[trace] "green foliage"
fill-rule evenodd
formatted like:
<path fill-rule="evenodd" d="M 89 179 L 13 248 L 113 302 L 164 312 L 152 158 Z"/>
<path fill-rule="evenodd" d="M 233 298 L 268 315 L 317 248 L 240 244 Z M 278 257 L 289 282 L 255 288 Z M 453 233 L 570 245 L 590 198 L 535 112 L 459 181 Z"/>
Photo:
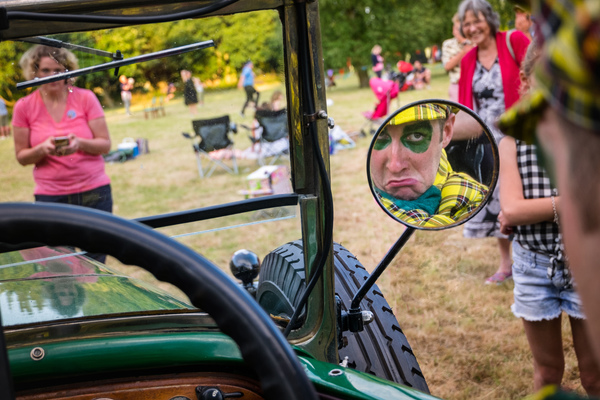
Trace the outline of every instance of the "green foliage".
<path fill-rule="evenodd" d="M 216 17 L 194 20 L 184 20 L 171 23 L 146 25 L 80 33 L 72 33 L 51 36 L 59 40 L 114 53 L 118 50 L 127 58 L 193 43 L 214 39 L 215 47 L 128 66 L 121 68 L 118 74 L 124 74 L 136 80 L 136 90 L 140 91 L 146 82 L 156 89 L 159 82 L 180 82 L 180 70 L 187 69 L 204 81 L 224 79 L 228 76 L 235 78 L 243 65 L 248 59 L 253 59 L 256 69 L 267 73 L 279 71 L 282 67 L 283 44 L 281 34 L 282 30 L 277 13 L 274 11 L 246 13 L 223 17 Z M 0 72 L 0 95 L 11 102 L 27 94 L 27 91 L 15 91 L 15 84 L 23 80 L 18 63 L 19 58 L 30 45 L 22 42 L 0 42 L 0 62 L 3 68 Z M 119 84 L 113 70 L 90 74 L 77 79 L 77 86 L 93 89 L 108 104 L 119 97 Z M 110 61 L 110 59 L 81 52 L 76 52 L 81 68 Z"/>
<path fill-rule="evenodd" d="M 20 57 L 28 47 L 25 43 L 19 42 L 0 42 L 0 57 L 2 68 L 0 71 L 0 96 L 10 101 L 14 99 L 16 93 L 15 85 L 21 78 L 21 71 L 19 65 L 18 65 Z"/>
<path fill-rule="evenodd" d="M 424 0 L 417 2 L 410 2 L 399 0 L 373 0 L 363 1 L 321 0 L 320 11 L 323 36 L 323 49 L 326 67 L 340 68 L 345 65 L 349 56 L 355 67 L 370 65 L 370 53 L 373 45 L 378 44 L 383 47 L 383 55 L 387 62 L 394 63 L 406 54 L 443 41 L 451 36 L 451 19 L 458 6 L 459 0 L 444 1 L 440 0 Z"/>
<path fill-rule="evenodd" d="M 57 39 L 114 53 L 118 50 L 127 58 L 156 51 L 211 39 L 215 42 L 216 47 L 124 67 L 118 72 L 136 79 L 136 90 L 141 90 L 146 81 L 156 90 L 158 82 L 180 82 L 179 70 L 187 69 L 204 81 L 225 81 L 229 76 L 231 81 L 220 86 L 233 86 L 232 81 L 248 59 L 252 59 L 257 70 L 266 73 L 282 71 L 282 30 L 277 12 L 238 13 L 231 16 L 111 29 L 102 31 L 56 35 Z M 357 69 L 370 67 L 370 52 L 374 44 L 382 45 L 385 61 L 393 65 L 407 54 L 441 42 L 451 36 L 451 19 L 461 0 L 424 0 L 416 2 L 401 0 L 320 0 L 320 10 L 325 67 L 337 69 L 345 66 L 349 57 Z M 15 91 L 15 84 L 23 79 L 17 60 L 30 45 L 22 42 L 0 42 L 0 95 L 11 102 L 25 95 L 27 91 Z M 119 97 L 119 86 L 113 70 L 94 73 L 77 79 L 77 86 L 93 89 L 109 105 Z M 490 0 L 491 5 L 500 13 L 502 30 L 514 26 L 514 13 L 511 3 L 504 0 Z M 109 59 L 77 52 L 81 68 L 109 61 Z"/>
<path fill-rule="evenodd" d="M 320 13 L 323 36 L 323 51 L 326 68 L 340 68 L 345 66 L 349 57 L 357 69 L 364 66 L 371 67 L 370 52 L 375 44 L 382 45 L 384 59 L 393 65 L 400 59 L 404 59 L 405 54 L 437 44 L 439 46 L 446 39 L 452 37 L 452 17 L 457 11 L 461 0 L 427 0 L 415 1 L 393 0 L 320 0 Z M 491 5 L 500 15 L 502 29 L 507 29 L 514 24 L 513 4 L 504 0 L 490 0 Z"/>

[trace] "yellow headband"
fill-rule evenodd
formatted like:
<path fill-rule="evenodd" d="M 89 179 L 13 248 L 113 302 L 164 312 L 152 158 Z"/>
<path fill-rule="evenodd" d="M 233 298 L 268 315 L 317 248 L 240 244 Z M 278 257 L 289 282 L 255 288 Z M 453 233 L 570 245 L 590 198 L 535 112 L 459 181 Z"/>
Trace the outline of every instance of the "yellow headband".
<path fill-rule="evenodd" d="M 394 116 L 389 123 L 391 125 L 399 125 L 416 121 L 445 119 L 448 118 L 449 114 L 453 112 L 457 112 L 458 110 L 455 111 L 446 105 L 434 103 L 427 103 L 425 104 L 421 104 L 407 109 Z"/>

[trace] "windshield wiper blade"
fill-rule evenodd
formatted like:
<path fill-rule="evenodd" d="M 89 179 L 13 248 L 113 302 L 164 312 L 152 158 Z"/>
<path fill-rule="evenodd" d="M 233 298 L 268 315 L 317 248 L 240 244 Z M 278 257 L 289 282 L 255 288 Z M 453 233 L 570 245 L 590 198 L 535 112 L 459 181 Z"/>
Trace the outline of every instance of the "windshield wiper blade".
<path fill-rule="evenodd" d="M 122 60 L 123 57 L 120 51 L 114 53 L 78 45 L 73 44 L 55 39 L 39 36 L 41 37 L 35 37 L 20 39 L 19 41 L 30 43 L 39 44 L 57 48 L 65 48 L 67 49 L 110 58 L 114 60 Z"/>
<path fill-rule="evenodd" d="M 85 75 L 96 72 L 103 71 L 124 66 L 153 60 L 175 55 L 183 54 L 192 51 L 214 46 L 214 40 L 207 40 L 209 41 L 200 42 L 138 56 L 132 57 L 127 59 L 119 60 L 71 71 L 66 72 L 42 78 L 37 78 L 28 81 L 17 83 L 16 89 L 24 89 L 37 86 L 48 83 Z"/>

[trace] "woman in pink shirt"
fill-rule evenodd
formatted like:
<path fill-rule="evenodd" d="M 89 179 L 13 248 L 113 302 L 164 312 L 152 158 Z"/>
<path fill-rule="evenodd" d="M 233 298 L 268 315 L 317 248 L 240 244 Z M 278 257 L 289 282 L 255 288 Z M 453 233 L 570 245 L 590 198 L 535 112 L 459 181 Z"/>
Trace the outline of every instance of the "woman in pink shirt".
<path fill-rule="evenodd" d="M 89 207 L 112 213 L 112 198 L 109 177 L 106 175 L 102 155 L 110 150 L 111 144 L 109 134 L 102 107 L 92 91 L 71 86 L 68 79 L 45 84 L 15 104 L 13 116 L 13 126 L 16 158 L 21 165 L 34 164 L 33 175 L 36 186 L 34 192 L 35 200 L 41 202 L 57 202 Z M 41 78 L 78 68 L 76 56 L 67 50 L 38 45 L 28 50 L 21 58 L 20 65 L 26 79 Z"/>

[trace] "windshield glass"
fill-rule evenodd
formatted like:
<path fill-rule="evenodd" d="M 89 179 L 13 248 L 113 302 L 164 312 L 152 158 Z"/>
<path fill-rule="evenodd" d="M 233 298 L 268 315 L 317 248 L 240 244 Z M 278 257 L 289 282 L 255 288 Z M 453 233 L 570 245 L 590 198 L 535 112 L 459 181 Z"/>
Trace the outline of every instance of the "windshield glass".
<path fill-rule="evenodd" d="M 14 139 L 0 143 L 3 167 L 0 173 L 4 189 L 0 194 L 1 202 L 30 201 L 89 202 L 89 190 L 99 203 L 108 198 L 106 192 L 95 190 L 109 185 L 113 214 L 131 219 L 185 211 L 272 195 L 291 193 L 286 87 L 284 73 L 282 28 L 277 11 L 262 11 L 226 16 L 47 36 L 71 50 L 59 49 L 56 56 L 32 55 L 31 51 L 41 39 L 0 42 L 2 64 L 0 93 L 13 117 Z M 300 223 L 295 205 L 267 209 L 161 228 L 162 232 L 191 247 L 229 273 L 229 259 L 236 250 L 247 249 L 262 257 L 282 243 L 301 238 Z M 17 89 L 16 84 L 46 78 L 58 73 L 88 68 L 123 58 L 128 59 L 206 41 L 214 41 L 214 46 L 84 75 L 25 89 Z M 124 273 L 151 280 L 147 272 L 123 265 L 109 256 L 105 264 Z M 110 138 L 109 148 L 90 147 L 90 138 Z M 4 284 L 0 289 L 0 304 L 12 294 Z M 161 285 L 177 296 L 186 298 L 167 284 Z M 46 152 L 42 157 L 31 153 L 41 147 Z M 3 264 L 13 265 L 12 256 Z M 72 53 L 63 60 L 61 53 Z M 87 48 L 73 48 L 70 44 Z"/>

